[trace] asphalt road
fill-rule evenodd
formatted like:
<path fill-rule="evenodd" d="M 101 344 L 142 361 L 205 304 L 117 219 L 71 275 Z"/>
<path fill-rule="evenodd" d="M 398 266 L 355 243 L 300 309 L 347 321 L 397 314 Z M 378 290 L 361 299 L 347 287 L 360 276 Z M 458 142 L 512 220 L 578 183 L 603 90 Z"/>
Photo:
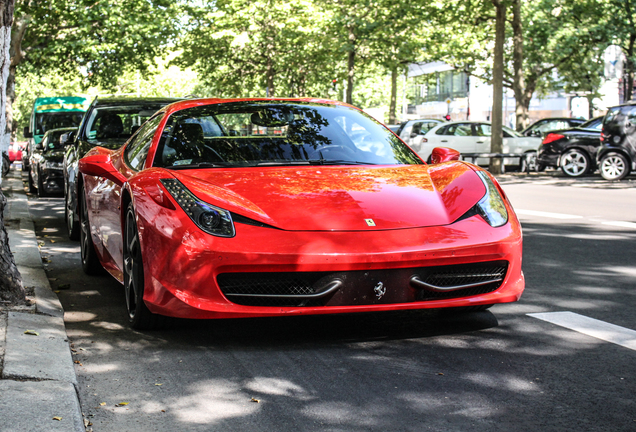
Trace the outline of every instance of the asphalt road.
<path fill-rule="evenodd" d="M 567 311 L 636 331 L 636 178 L 614 185 L 593 177 L 573 181 L 550 173 L 544 175 L 503 177 L 502 183 L 523 224 L 526 291 L 519 303 L 493 306 L 489 311 L 455 315 L 439 312 L 416 312 L 215 321 L 180 321 L 170 331 L 136 332 L 127 327 L 123 289 L 111 276 L 89 277 L 81 272 L 78 243 L 66 240 L 62 199 L 31 199 L 30 205 L 49 278 L 64 307 L 68 334 L 73 344 L 82 408 L 94 431 L 387 431 L 636 431 L 636 350 L 526 315 L 532 313 Z"/>

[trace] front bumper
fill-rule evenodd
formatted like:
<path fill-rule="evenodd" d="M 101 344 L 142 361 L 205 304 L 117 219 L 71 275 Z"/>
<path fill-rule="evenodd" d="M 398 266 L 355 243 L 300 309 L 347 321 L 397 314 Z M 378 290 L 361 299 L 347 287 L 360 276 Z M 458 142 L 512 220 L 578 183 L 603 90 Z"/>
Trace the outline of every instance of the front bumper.
<path fill-rule="evenodd" d="M 143 213 L 138 205 L 138 222 L 143 252 L 144 259 L 145 285 L 144 301 L 153 313 L 184 318 L 227 318 L 339 313 L 474 306 L 517 301 L 524 290 L 524 278 L 521 270 L 522 238 L 520 225 L 509 207 L 510 221 L 502 227 L 493 228 L 477 215 L 448 226 L 365 232 L 293 232 L 253 226 L 237 223 L 235 238 L 220 238 L 203 233 L 188 219 L 175 222 L 174 211 L 164 209 Z M 237 276 L 256 273 L 308 275 L 314 273 L 327 276 L 324 286 L 344 273 L 349 282 L 319 302 L 281 303 L 266 303 L 262 306 L 244 301 L 245 297 L 225 296 L 219 284 L 227 274 Z M 431 298 L 418 294 L 422 291 L 409 282 L 417 269 L 485 262 L 506 262 L 505 279 L 490 291 L 450 298 Z M 379 297 L 377 291 L 379 281 L 387 291 Z"/>

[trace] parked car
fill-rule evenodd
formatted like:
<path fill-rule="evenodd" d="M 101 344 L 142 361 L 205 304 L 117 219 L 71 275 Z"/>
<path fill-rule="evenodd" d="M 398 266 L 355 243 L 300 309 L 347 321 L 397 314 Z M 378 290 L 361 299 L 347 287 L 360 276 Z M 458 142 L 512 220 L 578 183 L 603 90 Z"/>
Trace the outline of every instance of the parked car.
<path fill-rule="evenodd" d="M 78 175 L 77 167 L 79 159 L 95 146 L 100 146 L 112 149 L 118 148 L 148 119 L 159 109 L 169 104 L 183 99 L 175 98 L 135 98 L 114 97 L 110 98 L 97 98 L 93 101 L 85 115 L 76 133 L 70 132 L 65 143 L 66 149 L 63 164 L 65 207 L 68 235 L 70 239 L 76 240 L 80 238 L 78 190 L 81 186 L 81 179 Z"/>
<path fill-rule="evenodd" d="M 13 163 L 17 161 L 21 161 L 22 157 L 22 152 L 26 146 L 27 142 L 12 142 L 9 147 L 8 152 L 8 156 L 11 163 Z"/>
<path fill-rule="evenodd" d="M 78 129 L 76 128 L 61 128 L 57 129 L 50 129 L 44 135 L 40 143 L 36 144 L 35 149 L 31 155 L 29 163 L 30 174 L 29 177 L 29 188 L 32 193 L 37 192 L 39 197 L 45 197 L 55 195 L 63 196 L 64 190 L 64 183 L 62 171 L 63 167 L 64 149 L 64 144 L 60 142 L 60 138 L 65 134 Z"/>
<path fill-rule="evenodd" d="M 133 328 L 151 328 L 161 325 L 164 316 L 210 319 L 460 307 L 484 309 L 493 304 L 518 301 L 525 285 L 521 270 L 522 234 L 518 219 L 496 180 L 489 173 L 460 160 L 458 152 L 446 148 L 433 151 L 433 165 L 428 165 L 383 125 L 349 105 L 334 101 L 265 98 L 241 100 L 198 99 L 175 103 L 159 111 L 120 149 L 93 148 L 79 163 L 81 181 L 81 253 L 83 270 L 90 274 L 105 268 L 123 285 L 129 321 Z M 353 140 L 363 130 L 364 140 Z"/>
<path fill-rule="evenodd" d="M 539 149 L 537 159 L 537 170 L 542 171 L 547 167 L 560 167 L 565 175 L 572 177 L 579 177 L 594 171 L 596 167 L 596 153 L 600 143 L 601 129 L 603 122 L 603 115 L 592 119 L 574 128 L 551 132 L 545 136 Z"/>
<path fill-rule="evenodd" d="M 39 97 L 35 99 L 29 121 L 29 126 L 24 127 L 23 136 L 29 140 L 22 154 L 22 173 L 26 174 L 30 173 L 29 161 L 36 145 L 40 143 L 47 130 L 68 127 L 78 127 L 83 116 L 90 104 L 90 99 L 80 96 L 65 96 L 63 97 Z"/>
<path fill-rule="evenodd" d="M 428 119 L 424 118 L 424 119 L 409 120 L 401 123 L 398 129 L 395 133 L 405 142 L 412 147 L 417 146 L 421 142 L 421 138 L 432 128 L 440 124 L 444 123 L 444 121 L 439 119 Z"/>
<path fill-rule="evenodd" d="M 429 159 L 433 148 L 441 146 L 451 147 L 463 154 L 480 153 L 491 153 L 491 124 L 487 122 L 471 121 L 455 121 L 457 122 L 444 123 L 437 126 L 428 131 L 422 138 L 419 145 L 410 146 L 425 160 Z M 503 126 L 503 153 L 514 153 L 523 156 L 518 158 L 504 158 L 505 165 L 512 165 L 522 170 L 527 170 L 527 164 L 534 164 L 537 150 L 541 142 L 540 138 L 523 136 L 517 132 Z M 489 159 L 479 157 L 475 162 L 479 165 L 485 166 L 489 164 Z"/>
<path fill-rule="evenodd" d="M 636 169 L 636 101 L 615 107 L 609 109 L 603 121 L 601 136 L 601 144 L 598 149 L 596 156 L 602 177 L 607 180 L 622 180 Z"/>
<path fill-rule="evenodd" d="M 549 132 L 559 130 L 563 130 L 579 126 L 586 122 L 584 119 L 560 117 L 556 117 L 552 118 L 546 118 L 536 121 L 521 132 L 522 135 L 526 136 L 543 137 Z"/>

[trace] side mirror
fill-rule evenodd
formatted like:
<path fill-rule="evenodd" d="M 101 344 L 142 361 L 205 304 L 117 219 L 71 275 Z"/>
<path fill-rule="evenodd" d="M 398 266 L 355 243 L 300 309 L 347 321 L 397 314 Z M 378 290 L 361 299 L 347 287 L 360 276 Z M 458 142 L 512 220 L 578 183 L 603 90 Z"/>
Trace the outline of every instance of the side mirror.
<path fill-rule="evenodd" d="M 73 144 L 75 140 L 76 133 L 75 131 L 71 131 L 60 136 L 60 144 L 64 145 L 65 146 Z"/>
<path fill-rule="evenodd" d="M 459 160 L 460 156 L 460 152 L 451 148 L 443 147 L 437 147 L 432 150 L 431 159 L 431 163 L 434 164 L 451 161 L 455 161 Z"/>
<path fill-rule="evenodd" d="M 30 131 L 28 126 L 26 126 L 25 128 L 24 126 L 23 136 L 26 138 L 32 138 L 33 136 L 33 135 Z"/>
<path fill-rule="evenodd" d="M 411 133 L 410 136 L 410 138 L 414 138 L 418 136 L 418 134 L 416 133 Z"/>
<path fill-rule="evenodd" d="M 124 184 L 127 180 L 112 164 L 109 154 L 99 153 L 86 156 L 79 161 L 79 171 L 83 174 L 98 177 L 102 177 L 112 181 L 120 186 Z"/>

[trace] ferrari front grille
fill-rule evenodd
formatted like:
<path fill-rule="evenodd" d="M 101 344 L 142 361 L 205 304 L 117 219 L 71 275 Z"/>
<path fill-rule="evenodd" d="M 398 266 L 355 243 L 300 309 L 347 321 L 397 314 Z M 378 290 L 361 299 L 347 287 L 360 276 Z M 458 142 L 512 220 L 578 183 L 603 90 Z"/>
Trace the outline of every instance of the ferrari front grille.
<path fill-rule="evenodd" d="M 282 272 L 260 273 L 221 273 L 217 278 L 218 285 L 225 296 L 234 303 L 247 306 L 303 307 L 308 306 L 338 306 L 401 303 L 467 297 L 492 292 L 499 288 L 505 279 L 508 267 L 508 261 L 493 261 L 479 263 L 399 269 L 334 272 Z M 385 289 L 386 294 L 377 295 Z"/>

